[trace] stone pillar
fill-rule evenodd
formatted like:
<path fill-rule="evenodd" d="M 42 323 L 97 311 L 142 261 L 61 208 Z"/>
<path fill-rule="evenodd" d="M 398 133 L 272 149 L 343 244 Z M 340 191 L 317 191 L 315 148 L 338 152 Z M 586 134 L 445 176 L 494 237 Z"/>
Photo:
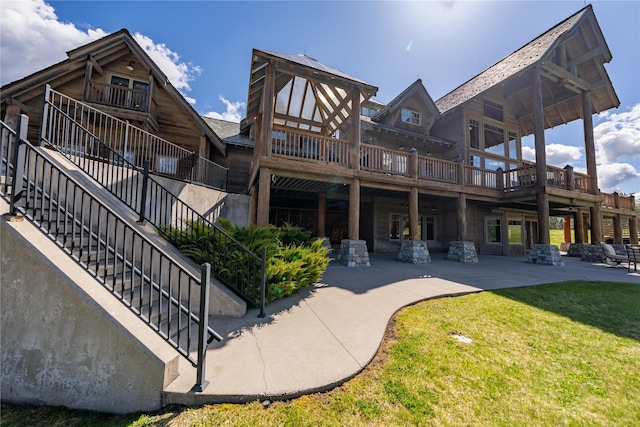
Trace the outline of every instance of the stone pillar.
<path fill-rule="evenodd" d="M 359 240 L 343 239 L 341 242 L 341 246 L 337 256 L 337 261 L 349 267 L 371 266 L 369 256 L 365 240 Z"/>
<path fill-rule="evenodd" d="M 349 240 L 359 240 L 359 227 L 360 205 L 360 180 L 357 178 L 352 178 L 349 191 L 349 207 L 348 230 Z"/>
<path fill-rule="evenodd" d="M 430 253 L 429 252 L 426 241 L 410 240 L 402 240 L 401 249 L 397 259 L 400 261 L 416 264 L 422 264 L 431 263 Z"/>
<path fill-rule="evenodd" d="M 318 193 L 317 229 L 317 237 L 326 237 L 326 192 L 323 191 Z"/>
<path fill-rule="evenodd" d="M 462 263 L 477 263 L 479 262 L 474 242 L 470 241 L 451 241 L 450 244 L 448 253 L 447 260 L 458 261 Z"/>
<path fill-rule="evenodd" d="M 270 168 L 261 168 L 259 177 L 258 194 L 258 199 L 256 215 L 256 225 L 260 227 L 268 226 L 269 222 L 270 194 L 271 176 L 271 172 Z"/>
<path fill-rule="evenodd" d="M 560 254 L 559 249 L 556 245 L 546 244 L 533 244 L 528 252 L 528 263 L 556 266 L 564 266 L 564 262 Z"/>

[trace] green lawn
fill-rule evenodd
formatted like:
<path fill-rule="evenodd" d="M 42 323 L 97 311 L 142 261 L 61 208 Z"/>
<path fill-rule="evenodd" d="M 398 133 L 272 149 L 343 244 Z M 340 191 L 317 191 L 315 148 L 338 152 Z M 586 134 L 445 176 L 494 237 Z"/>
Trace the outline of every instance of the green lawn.
<path fill-rule="evenodd" d="M 227 425 L 254 426 L 370 426 L 443 425 L 536 426 L 559 425 L 640 426 L 640 285 L 615 283 L 573 281 L 557 284 L 503 290 L 426 301 L 401 310 L 393 319 L 378 355 L 359 376 L 330 392 L 306 396 L 287 402 L 275 402 L 265 410 L 259 402 L 242 405 L 222 404 L 191 408 L 169 408 L 160 413 L 125 416 L 108 416 L 56 408 L 19 408 L 3 405 L 0 423 L 4 426 L 164 425 L 169 426 L 204 426 Z"/>

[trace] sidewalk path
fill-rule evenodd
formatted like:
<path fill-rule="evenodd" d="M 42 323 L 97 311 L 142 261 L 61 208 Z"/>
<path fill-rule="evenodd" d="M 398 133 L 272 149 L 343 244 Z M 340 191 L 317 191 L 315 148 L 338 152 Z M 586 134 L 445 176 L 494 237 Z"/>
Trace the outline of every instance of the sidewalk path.
<path fill-rule="evenodd" d="M 626 268 L 610 268 L 603 264 L 583 262 L 575 258 L 563 257 L 566 265 L 559 267 L 529 264 L 524 257 L 481 256 L 478 264 L 463 264 L 446 260 L 446 253 L 434 253 L 431 264 L 417 265 L 395 261 L 393 254 L 371 254 L 371 267 L 347 267 L 332 261 L 319 284 L 294 296 L 268 304 L 266 318 L 257 318 L 258 310 L 251 310 L 241 319 L 212 319 L 212 327 L 226 338 L 222 343 L 211 344 L 207 353 L 206 374 L 209 383 L 203 393 L 189 393 L 195 381 L 195 370 L 185 361 L 181 361 L 180 376 L 165 392 L 165 404 L 176 403 L 189 405 L 220 402 L 244 402 L 259 399 L 272 399 L 296 397 L 311 392 L 328 390 L 358 374 L 374 357 L 382 340 L 388 323 L 393 314 L 404 306 L 426 299 L 464 294 L 500 288 L 526 286 L 577 279 L 628 282 L 640 284 L 640 273 L 628 272 Z"/>

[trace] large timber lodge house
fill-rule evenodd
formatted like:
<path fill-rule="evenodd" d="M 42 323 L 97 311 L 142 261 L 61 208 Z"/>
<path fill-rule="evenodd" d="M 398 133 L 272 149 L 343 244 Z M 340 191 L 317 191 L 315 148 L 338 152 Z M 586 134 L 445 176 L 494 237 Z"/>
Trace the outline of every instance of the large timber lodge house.
<path fill-rule="evenodd" d="M 633 197 L 599 192 L 592 115 L 617 107 L 620 103 L 604 65 L 613 59 L 591 6 L 587 6 L 434 102 L 421 80 L 417 80 L 386 105 L 373 99 L 379 88 L 306 56 L 254 49 L 251 53 L 246 116 L 240 124 L 200 117 L 169 82 L 163 73 L 125 29 L 69 52 L 67 60 L 2 87 L 2 117 L 7 123 L 22 112 L 30 117 L 30 139 L 38 140 L 44 84 L 183 149 L 188 154 L 140 154 L 133 142 L 118 148 L 129 160 L 146 157 L 155 173 L 220 188 L 228 193 L 243 195 L 247 221 L 260 225 L 290 223 L 312 230 L 316 236 L 326 237 L 347 263 L 366 263 L 366 252 L 410 250 L 409 259 L 425 246 L 430 251 L 449 251 L 452 243 L 465 242 L 480 254 L 525 255 L 533 246 L 550 244 L 549 216 L 564 218 L 566 242 L 598 243 L 609 239 L 618 244 L 638 242 L 638 218 Z M 587 171 L 579 174 L 571 165 L 547 165 L 544 130 L 576 120 L 582 120 Z M 536 162 L 523 160 L 521 139 L 531 134 L 535 141 Z M 198 180 L 213 163 L 223 167 L 224 175 L 210 182 Z M 365 258 L 349 259 L 354 252 Z"/>

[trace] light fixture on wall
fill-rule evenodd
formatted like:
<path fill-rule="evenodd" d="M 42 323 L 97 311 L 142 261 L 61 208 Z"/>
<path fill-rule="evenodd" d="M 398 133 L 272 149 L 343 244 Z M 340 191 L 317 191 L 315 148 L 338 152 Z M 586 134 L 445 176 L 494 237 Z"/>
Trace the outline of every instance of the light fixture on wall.
<path fill-rule="evenodd" d="M 125 67 L 130 71 L 134 71 L 134 61 L 129 61 L 128 65 Z"/>
<path fill-rule="evenodd" d="M 432 204 L 432 206 L 430 210 L 432 211 L 436 211 L 436 209 L 435 204 Z"/>
<path fill-rule="evenodd" d="M 573 206 L 570 205 L 569 208 L 569 212 L 573 212 L 574 211 Z"/>

